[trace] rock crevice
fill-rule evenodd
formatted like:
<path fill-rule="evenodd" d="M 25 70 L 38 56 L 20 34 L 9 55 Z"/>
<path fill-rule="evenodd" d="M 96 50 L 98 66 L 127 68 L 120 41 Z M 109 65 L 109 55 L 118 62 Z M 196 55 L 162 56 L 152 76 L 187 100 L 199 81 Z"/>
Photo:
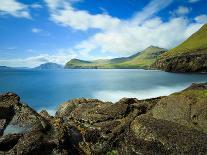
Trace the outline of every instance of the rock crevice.
<path fill-rule="evenodd" d="M 169 96 L 155 98 L 151 99 L 143 100 L 125 98 L 116 103 L 105 102 L 95 99 L 75 99 L 61 104 L 54 117 L 50 116 L 44 109 L 39 114 L 28 106 L 20 102 L 20 98 L 16 95 L 11 93 L 4 94 L 0 96 L 0 125 L 1 129 L 0 142 L 0 154 L 78 154 L 130 154 L 207 154 L 207 83 L 201 84 L 194 84 L 188 88 L 178 93 L 175 93 Z"/>

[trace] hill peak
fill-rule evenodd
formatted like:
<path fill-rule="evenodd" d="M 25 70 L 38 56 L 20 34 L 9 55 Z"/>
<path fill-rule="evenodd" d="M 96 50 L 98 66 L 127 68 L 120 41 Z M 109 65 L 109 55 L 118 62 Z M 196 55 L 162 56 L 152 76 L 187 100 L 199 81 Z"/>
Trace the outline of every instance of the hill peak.
<path fill-rule="evenodd" d="M 143 50 L 143 51 L 148 50 L 152 50 L 150 49 L 154 50 L 157 49 L 162 50 L 165 48 L 161 48 L 157 46 L 152 45 L 150 46 Z"/>
<path fill-rule="evenodd" d="M 37 69 L 61 69 L 64 67 L 62 65 L 55 63 L 51 62 L 47 62 L 47 63 L 42 64 L 34 68 Z"/>

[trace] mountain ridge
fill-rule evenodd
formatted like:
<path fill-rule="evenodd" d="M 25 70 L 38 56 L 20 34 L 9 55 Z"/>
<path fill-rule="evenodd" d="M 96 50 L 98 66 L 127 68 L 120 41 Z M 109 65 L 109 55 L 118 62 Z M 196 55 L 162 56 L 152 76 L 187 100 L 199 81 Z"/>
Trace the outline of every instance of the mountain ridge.
<path fill-rule="evenodd" d="M 33 69 L 63 69 L 63 66 L 59 64 L 51 62 L 47 62 L 49 63 L 45 63 L 38 66 Z"/>
<path fill-rule="evenodd" d="M 128 57 L 124 57 L 109 59 L 105 59 L 89 61 L 77 59 L 72 59 L 68 62 L 66 63 L 65 68 L 68 69 L 72 68 L 73 69 L 83 68 L 86 69 L 99 69 L 97 68 L 104 69 L 120 69 L 139 68 L 148 69 L 150 66 L 155 60 L 159 55 L 167 51 L 166 49 L 155 46 L 149 46 L 149 47 L 140 52 L 134 54 Z"/>
<path fill-rule="evenodd" d="M 207 23 L 200 28 L 200 29 L 179 45 L 178 46 L 159 56 L 158 58 L 152 66 L 152 68 L 154 68 L 170 72 L 207 72 Z"/>

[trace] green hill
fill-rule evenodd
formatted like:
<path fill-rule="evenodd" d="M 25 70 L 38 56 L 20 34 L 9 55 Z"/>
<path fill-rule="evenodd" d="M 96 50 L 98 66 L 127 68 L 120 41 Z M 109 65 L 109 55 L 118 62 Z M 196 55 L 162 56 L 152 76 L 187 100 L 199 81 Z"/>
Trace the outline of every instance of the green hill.
<path fill-rule="evenodd" d="M 65 66 L 65 68 L 69 69 L 70 68 L 84 68 L 93 69 L 101 68 L 99 69 L 114 68 L 124 69 L 131 68 L 141 68 L 148 69 L 155 61 L 158 56 L 166 51 L 165 49 L 153 46 L 151 46 L 140 52 L 128 57 L 124 57 L 111 59 L 104 59 L 91 61 L 87 61 L 76 59 L 71 59 Z"/>
<path fill-rule="evenodd" d="M 207 72 L 207 24 L 205 24 L 195 33 L 191 36 L 185 41 L 176 47 L 165 53 L 161 55 L 158 59 L 152 66 L 155 68 L 167 71 L 178 72 Z"/>
<path fill-rule="evenodd" d="M 54 69 L 63 69 L 63 66 L 59 64 L 50 62 L 49 63 L 45 63 L 40 65 L 39 66 L 34 68 L 35 69 L 44 69 L 42 70 L 47 69 L 45 70 Z"/>

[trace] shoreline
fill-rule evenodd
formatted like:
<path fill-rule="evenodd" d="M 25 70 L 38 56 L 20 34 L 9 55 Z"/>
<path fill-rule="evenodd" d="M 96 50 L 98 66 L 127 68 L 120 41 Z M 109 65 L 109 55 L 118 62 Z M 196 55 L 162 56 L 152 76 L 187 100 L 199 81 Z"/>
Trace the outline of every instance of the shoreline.
<path fill-rule="evenodd" d="M 207 83 L 194 84 L 189 87 L 179 92 L 166 96 L 142 100 L 134 98 L 124 98 L 115 103 L 109 102 L 104 102 L 97 99 L 87 99 L 83 98 L 70 100 L 60 105 L 54 117 L 49 115 L 47 111 L 43 110 L 38 113 L 27 105 L 21 103 L 20 97 L 12 93 L 8 93 L 0 95 L 0 153 L 14 154 L 16 152 L 21 152 L 27 154 L 37 153 L 42 154 L 105 154 L 109 153 L 122 154 L 151 154 L 155 153 L 168 154 L 192 153 L 197 154 L 207 153 L 207 129 L 205 116 L 207 115 Z M 191 111 L 189 114 L 189 105 Z"/>

